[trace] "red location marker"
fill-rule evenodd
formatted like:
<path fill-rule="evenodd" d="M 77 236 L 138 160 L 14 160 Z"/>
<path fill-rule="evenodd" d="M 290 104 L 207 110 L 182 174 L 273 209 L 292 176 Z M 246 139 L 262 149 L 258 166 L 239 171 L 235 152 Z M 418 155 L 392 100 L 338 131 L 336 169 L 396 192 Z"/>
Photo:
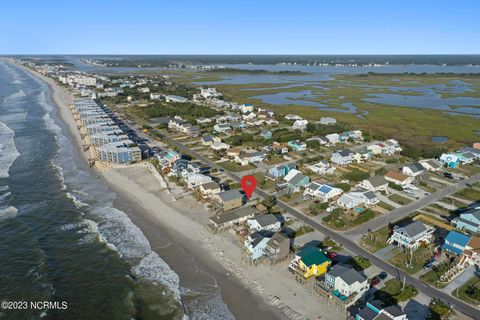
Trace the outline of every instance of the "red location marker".
<path fill-rule="evenodd" d="M 248 200 L 250 198 L 256 187 L 257 183 L 256 179 L 255 177 L 251 175 L 246 175 L 248 176 L 243 176 L 241 180 L 241 184 L 242 188 L 245 192 Z"/>

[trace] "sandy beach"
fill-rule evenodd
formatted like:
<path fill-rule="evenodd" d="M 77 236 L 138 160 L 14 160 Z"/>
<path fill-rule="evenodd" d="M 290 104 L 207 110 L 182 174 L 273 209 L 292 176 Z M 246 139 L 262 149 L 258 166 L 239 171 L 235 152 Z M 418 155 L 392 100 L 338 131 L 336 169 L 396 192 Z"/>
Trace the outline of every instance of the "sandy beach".
<path fill-rule="evenodd" d="M 165 191 L 157 177 L 153 176 L 146 166 L 134 165 L 122 168 L 112 168 L 97 172 L 111 189 L 119 195 L 115 205 L 126 212 L 130 218 L 142 231 L 150 242 L 151 246 L 169 265 L 180 277 L 180 286 L 190 288 L 198 286 L 197 298 L 202 295 L 209 296 L 208 288 L 215 290 L 220 289 L 221 297 L 235 317 L 239 319 L 337 319 L 342 315 L 332 307 L 322 304 L 316 299 L 287 272 L 287 261 L 275 266 L 250 266 L 241 261 L 242 248 L 240 243 L 228 232 L 212 235 L 205 228 L 210 212 L 188 194 L 176 201 L 172 195 Z M 76 123 L 68 106 L 73 102 L 70 94 L 53 80 L 26 68 L 21 67 L 48 83 L 53 93 L 53 99 L 59 109 L 59 115 L 67 125 L 72 136 L 87 163 L 89 154 L 83 151 L 83 142 L 77 129 Z M 185 193 L 183 189 L 173 186 L 173 194 Z"/>

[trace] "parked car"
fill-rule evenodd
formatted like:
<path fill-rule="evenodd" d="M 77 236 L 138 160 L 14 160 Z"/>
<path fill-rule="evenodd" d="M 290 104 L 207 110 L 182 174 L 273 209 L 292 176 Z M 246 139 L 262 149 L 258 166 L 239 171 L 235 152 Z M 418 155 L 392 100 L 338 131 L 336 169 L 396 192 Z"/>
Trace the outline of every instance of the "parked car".
<path fill-rule="evenodd" d="M 433 261 L 430 261 L 428 262 L 423 266 L 424 270 L 429 270 L 431 269 L 433 265 Z"/>
<path fill-rule="evenodd" d="M 336 253 L 332 251 L 333 252 L 329 252 L 328 251 L 327 256 L 330 260 L 333 260 L 337 255 Z"/>
<path fill-rule="evenodd" d="M 449 179 L 453 179 L 453 174 L 449 172 L 444 172 L 444 177 Z"/>
<path fill-rule="evenodd" d="M 376 276 L 372 278 L 370 282 L 371 287 L 374 287 L 378 285 L 381 281 L 381 279 L 377 276 Z"/>
<path fill-rule="evenodd" d="M 382 271 L 378 276 L 381 280 L 385 280 L 388 276 L 388 274 L 384 271 Z"/>

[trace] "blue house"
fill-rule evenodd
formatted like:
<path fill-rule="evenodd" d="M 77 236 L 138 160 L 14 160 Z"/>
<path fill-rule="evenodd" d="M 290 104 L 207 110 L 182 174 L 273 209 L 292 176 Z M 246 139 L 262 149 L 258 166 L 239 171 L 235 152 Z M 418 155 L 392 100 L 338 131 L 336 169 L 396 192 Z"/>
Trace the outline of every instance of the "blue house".
<path fill-rule="evenodd" d="M 260 134 L 260 136 L 266 140 L 271 139 L 272 137 L 272 132 L 268 130 L 262 130 Z"/>
<path fill-rule="evenodd" d="M 463 213 L 457 218 L 452 221 L 456 228 L 460 230 L 464 230 L 469 232 L 472 233 L 480 233 L 480 208 L 476 208 L 467 211 Z"/>
<path fill-rule="evenodd" d="M 286 144 L 290 147 L 295 151 L 301 151 L 306 149 L 306 144 L 303 142 L 298 141 L 300 140 L 293 140 L 295 141 L 290 141 Z"/>
<path fill-rule="evenodd" d="M 288 174 L 288 172 L 292 169 L 296 169 L 296 165 L 293 163 L 291 164 L 287 164 L 279 166 L 271 167 L 273 168 L 268 169 L 268 173 L 272 176 L 276 178 L 282 177 Z"/>
<path fill-rule="evenodd" d="M 450 231 L 446 237 L 445 239 L 445 243 L 442 245 L 442 249 L 449 251 L 458 255 L 462 253 L 465 249 L 465 247 L 468 243 L 470 239 L 470 237 L 468 236 L 455 231 Z"/>

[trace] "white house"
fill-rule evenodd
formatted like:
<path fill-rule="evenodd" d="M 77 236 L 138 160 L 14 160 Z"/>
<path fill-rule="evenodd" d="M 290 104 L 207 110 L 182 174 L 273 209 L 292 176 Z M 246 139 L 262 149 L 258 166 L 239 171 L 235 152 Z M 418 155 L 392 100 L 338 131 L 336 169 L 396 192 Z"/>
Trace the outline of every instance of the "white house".
<path fill-rule="evenodd" d="M 402 168 L 402 173 L 406 175 L 411 177 L 415 177 L 420 175 L 425 172 L 425 168 L 420 163 L 416 162 L 417 163 L 410 164 Z"/>
<path fill-rule="evenodd" d="M 286 120 L 302 120 L 302 117 L 301 117 L 297 115 L 291 114 L 287 114 L 285 117 Z"/>
<path fill-rule="evenodd" d="M 213 130 L 218 133 L 223 133 L 231 130 L 232 129 L 230 125 L 229 124 L 225 124 L 219 123 L 221 124 L 215 124 Z"/>
<path fill-rule="evenodd" d="M 202 174 L 192 173 L 194 174 L 189 174 L 185 177 L 185 181 L 186 181 L 189 188 L 193 188 L 197 187 L 201 185 L 212 181 L 212 178 L 208 176 Z"/>
<path fill-rule="evenodd" d="M 242 113 L 245 113 L 254 111 L 254 106 L 251 104 L 244 104 L 240 106 L 239 105 L 239 109 L 240 109 Z"/>
<path fill-rule="evenodd" d="M 370 287 L 368 282 L 368 278 L 351 267 L 344 266 L 337 264 L 332 267 L 325 275 L 325 285 L 330 288 L 337 291 L 342 295 L 346 296 L 347 298 L 353 295 L 356 296 L 352 299 L 355 301 L 362 299 Z"/>
<path fill-rule="evenodd" d="M 255 260 L 263 256 L 266 247 L 268 242 L 271 238 L 271 234 L 266 233 L 262 232 L 256 232 L 248 236 L 244 243 L 245 250 L 246 250 L 251 260 Z"/>
<path fill-rule="evenodd" d="M 390 171 L 384 176 L 386 180 L 400 186 L 404 187 L 408 187 L 413 182 L 414 178 L 401 173 L 396 171 Z"/>
<path fill-rule="evenodd" d="M 338 198 L 337 203 L 340 206 L 348 209 L 352 209 L 361 205 L 364 204 L 367 206 L 371 206 L 380 202 L 377 197 L 373 191 L 362 190 L 358 190 L 343 194 L 342 196 Z"/>
<path fill-rule="evenodd" d="M 433 227 L 426 225 L 419 221 L 415 221 L 403 227 L 397 226 L 394 227 L 394 231 L 392 235 L 387 242 L 389 244 L 396 244 L 406 248 L 416 250 L 421 243 L 428 244 L 432 242 L 434 229 Z"/>
<path fill-rule="evenodd" d="M 335 118 L 327 117 L 322 117 L 319 122 L 320 124 L 325 125 L 332 125 L 336 123 L 336 119 Z"/>
<path fill-rule="evenodd" d="M 328 185 L 324 184 L 320 184 L 315 182 L 311 182 L 305 189 L 303 195 L 308 198 L 313 198 L 323 200 L 323 202 L 327 201 L 341 194 L 342 194 L 343 190 L 338 188 L 332 187 Z"/>
<path fill-rule="evenodd" d="M 226 150 L 230 148 L 230 145 L 226 144 L 219 140 L 215 140 L 210 146 L 213 150 L 219 151 L 222 150 Z"/>
<path fill-rule="evenodd" d="M 308 120 L 297 120 L 293 123 L 292 128 L 292 129 L 305 130 L 307 126 L 308 122 Z"/>
<path fill-rule="evenodd" d="M 340 135 L 336 133 L 332 133 L 334 134 L 329 134 L 325 136 L 328 140 L 330 144 L 334 145 L 338 143 L 339 143 L 340 139 Z"/>
<path fill-rule="evenodd" d="M 272 214 L 262 214 L 257 216 L 256 216 L 248 220 L 247 219 L 247 224 L 251 232 L 264 231 L 270 231 L 275 232 L 280 230 L 281 226 L 281 222 Z"/>
<path fill-rule="evenodd" d="M 331 166 L 328 162 L 322 160 L 322 161 L 319 162 L 315 164 L 308 166 L 308 169 L 315 173 L 322 175 L 323 174 L 333 174 L 335 170 L 335 168 Z"/>
<path fill-rule="evenodd" d="M 334 163 L 338 165 L 347 165 L 352 163 L 354 154 L 351 150 L 347 149 L 344 149 L 333 152 L 330 160 Z"/>

